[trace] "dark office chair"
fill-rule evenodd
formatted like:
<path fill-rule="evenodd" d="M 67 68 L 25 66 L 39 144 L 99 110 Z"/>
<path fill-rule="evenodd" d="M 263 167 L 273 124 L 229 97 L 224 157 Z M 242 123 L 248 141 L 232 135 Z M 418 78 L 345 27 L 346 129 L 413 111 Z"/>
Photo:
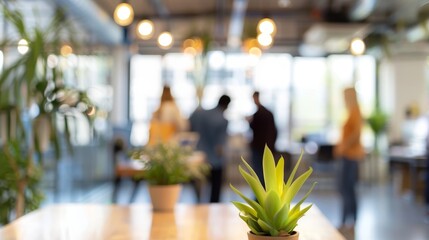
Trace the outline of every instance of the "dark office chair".
<path fill-rule="evenodd" d="M 316 161 L 320 162 L 321 163 L 330 163 L 335 160 L 334 159 L 333 150 L 334 152 L 334 145 L 332 144 L 319 144 L 318 146 L 318 150 L 316 154 Z"/>

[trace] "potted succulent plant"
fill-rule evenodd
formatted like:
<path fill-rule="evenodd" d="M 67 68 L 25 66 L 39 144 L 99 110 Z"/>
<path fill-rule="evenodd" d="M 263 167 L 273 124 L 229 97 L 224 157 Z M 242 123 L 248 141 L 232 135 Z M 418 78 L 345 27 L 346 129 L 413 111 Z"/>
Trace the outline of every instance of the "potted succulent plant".
<path fill-rule="evenodd" d="M 182 184 L 197 178 L 203 178 L 207 172 L 208 168 L 207 164 L 201 162 L 197 164 L 191 164 L 187 161 L 193 152 L 188 148 L 171 143 L 159 143 L 157 144 L 143 147 L 132 152 L 133 159 L 134 159 L 143 163 L 144 169 L 140 177 L 147 181 L 152 204 L 155 211 L 169 211 L 173 210 L 179 196 Z"/>
<path fill-rule="evenodd" d="M 243 166 L 239 166 L 239 171 L 254 193 L 256 200 L 247 197 L 235 187 L 231 185 L 232 190 L 242 198 L 246 203 L 235 201 L 231 202 L 240 210 L 239 216 L 247 224 L 250 229 L 248 236 L 248 240 L 278 239 L 297 240 L 300 234 L 294 230 L 297 225 L 299 219 L 311 208 L 311 204 L 302 208 L 301 206 L 313 189 L 316 183 L 314 183 L 305 195 L 294 206 L 292 203 L 296 194 L 301 188 L 313 171 L 311 168 L 295 179 L 294 178 L 302 158 L 302 153 L 286 183 L 284 180 L 284 160 L 281 156 L 276 166 L 272 151 L 267 147 L 265 147 L 263 158 L 263 173 L 265 182 L 265 186 L 262 185 L 255 172 L 249 164 L 243 159 L 244 166 L 248 171 L 244 170 Z"/>

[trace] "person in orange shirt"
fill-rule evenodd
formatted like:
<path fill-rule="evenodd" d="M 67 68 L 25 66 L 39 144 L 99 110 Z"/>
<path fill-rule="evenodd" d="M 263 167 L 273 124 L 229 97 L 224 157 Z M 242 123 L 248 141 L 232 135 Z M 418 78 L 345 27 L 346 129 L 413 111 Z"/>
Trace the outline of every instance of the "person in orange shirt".
<path fill-rule="evenodd" d="M 188 123 L 186 119 L 182 116 L 180 111 L 172 95 L 170 87 L 164 85 L 158 109 L 153 113 L 152 119 L 150 123 L 149 134 L 149 138 L 148 145 L 153 145 L 162 142 L 167 142 L 172 141 L 175 136 L 178 132 L 185 131 L 188 129 Z"/>
<path fill-rule="evenodd" d="M 352 228 L 357 219 L 357 204 L 356 187 L 358 179 L 358 167 L 359 161 L 363 160 L 365 153 L 362 145 L 360 139 L 363 122 L 357 99 L 355 88 L 346 88 L 344 91 L 344 98 L 346 107 L 348 112 L 348 116 L 342 128 L 342 134 L 340 140 L 334 148 L 334 156 L 341 159 L 341 169 L 339 183 L 339 189 L 342 200 L 343 207 L 342 218 L 342 226 L 340 227 Z M 350 226 L 346 226 L 347 222 L 351 218 L 352 223 Z"/>

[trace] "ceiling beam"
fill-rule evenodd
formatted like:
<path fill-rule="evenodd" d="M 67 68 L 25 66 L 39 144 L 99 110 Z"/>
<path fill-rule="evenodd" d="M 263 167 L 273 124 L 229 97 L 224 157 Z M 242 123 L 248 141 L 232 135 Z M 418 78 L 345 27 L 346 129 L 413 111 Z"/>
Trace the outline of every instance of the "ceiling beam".
<path fill-rule="evenodd" d="M 85 27 L 88 33 L 92 33 L 96 38 L 98 42 L 103 43 L 109 45 L 116 45 L 122 43 L 122 31 L 120 27 L 114 23 L 110 16 L 109 16 L 96 5 L 93 1 L 89 0 L 56 0 L 57 4 L 62 7 L 70 14 L 76 18 L 76 21 L 80 21 L 81 25 Z"/>
<path fill-rule="evenodd" d="M 246 15 L 247 3 L 248 5 L 248 0 L 234 0 L 233 4 L 232 9 L 227 40 L 227 45 L 230 50 L 234 51 L 240 49 L 241 43 L 241 39 Z"/>
<path fill-rule="evenodd" d="M 310 16 L 311 9 L 303 8 L 302 9 L 298 9 L 284 10 L 280 9 L 263 11 L 255 10 L 246 10 L 246 17 L 253 18 L 260 18 L 264 16 L 269 12 L 269 16 L 275 18 L 297 19 L 296 18 L 308 19 Z M 177 19 L 175 20 L 203 17 L 218 17 L 219 13 L 215 10 L 210 10 L 206 11 L 185 13 L 170 13 L 168 16 L 169 19 Z M 146 15 L 135 15 L 135 19 L 140 19 L 147 18 L 153 20 L 162 19 L 158 14 L 154 15 L 150 15 L 144 14 Z M 232 15 L 233 11 L 225 9 L 224 8 L 222 16 Z M 219 1 L 225 1 L 221 0 Z"/>
<path fill-rule="evenodd" d="M 170 14 L 168 9 L 166 7 L 162 2 L 161 0 L 149 0 L 150 3 L 157 13 L 157 14 L 160 18 L 164 19 L 168 18 Z"/>
<path fill-rule="evenodd" d="M 219 41 L 221 39 L 225 36 L 225 26 L 224 28 L 225 14 L 226 0 L 217 0 L 216 3 L 216 23 L 214 37 L 215 41 Z"/>

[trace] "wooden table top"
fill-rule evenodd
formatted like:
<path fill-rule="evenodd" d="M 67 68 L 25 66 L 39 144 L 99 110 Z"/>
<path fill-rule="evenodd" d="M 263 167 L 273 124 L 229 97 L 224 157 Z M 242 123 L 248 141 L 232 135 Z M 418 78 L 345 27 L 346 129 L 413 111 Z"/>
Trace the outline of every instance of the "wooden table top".
<path fill-rule="evenodd" d="M 24 216 L 0 229 L 0 240 L 7 240 L 115 240 L 124 240 L 133 239 L 144 240 L 148 239 L 155 240 L 168 240 L 172 239 L 189 240 L 202 240 L 206 239 L 217 240 L 247 240 L 247 235 L 248 228 L 238 215 L 238 210 L 231 204 L 214 204 L 192 205 L 178 204 L 174 212 L 152 212 L 151 205 L 145 204 L 123 206 L 115 205 L 67 204 L 49 206 L 38 210 Z M 307 214 L 299 221 L 296 229 L 300 234 L 300 240 L 346 240 L 343 236 L 333 227 L 316 206 L 313 206 Z"/>

